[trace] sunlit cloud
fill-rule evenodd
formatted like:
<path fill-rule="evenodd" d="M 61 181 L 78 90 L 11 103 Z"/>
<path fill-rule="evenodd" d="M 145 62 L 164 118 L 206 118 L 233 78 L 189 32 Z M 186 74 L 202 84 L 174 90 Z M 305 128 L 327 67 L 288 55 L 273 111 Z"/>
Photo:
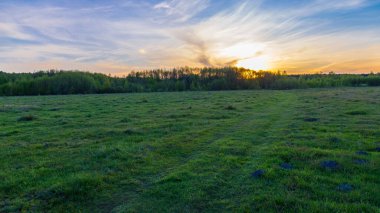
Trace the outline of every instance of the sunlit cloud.
<path fill-rule="evenodd" d="M 339 72 L 361 72 L 380 71 L 379 59 L 380 35 L 379 0 L 338 0 L 286 1 L 262 0 L 254 1 L 198 0 L 127 1 L 91 2 L 84 1 L 76 4 L 61 4 L 50 1 L 40 1 L 36 2 L 4 0 L 0 4 L 0 70 L 21 72 L 50 69 L 79 69 L 120 75 L 132 70 L 186 66 L 200 67 L 207 66 L 240 66 L 253 69 L 286 70 L 291 73 L 320 72 L 334 71 Z"/>

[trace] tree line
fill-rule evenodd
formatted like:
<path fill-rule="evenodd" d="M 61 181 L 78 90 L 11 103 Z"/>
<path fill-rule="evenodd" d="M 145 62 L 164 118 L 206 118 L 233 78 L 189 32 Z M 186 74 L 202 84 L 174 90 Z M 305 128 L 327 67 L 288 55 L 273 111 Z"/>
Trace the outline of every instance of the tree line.
<path fill-rule="evenodd" d="M 347 87 L 368 86 L 380 86 L 380 73 L 374 74 L 357 75 L 351 74 L 322 74 L 288 75 L 284 72 L 277 72 L 255 71 L 247 69 L 234 67 L 216 68 L 207 68 L 199 69 L 186 67 L 169 70 L 156 69 L 148 71 L 132 72 L 126 76 L 120 77 L 113 77 L 109 75 L 76 71 L 67 71 L 57 70 L 41 71 L 33 73 L 8 73 L 0 71 L 0 96 L 7 96 L 34 95 L 58 95 L 71 94 L 114 93 L 153 92 L 179 91 L 230 90 L 276 89 L 278 90 L 308 88 L 338 87 L 349 86 Z"/>

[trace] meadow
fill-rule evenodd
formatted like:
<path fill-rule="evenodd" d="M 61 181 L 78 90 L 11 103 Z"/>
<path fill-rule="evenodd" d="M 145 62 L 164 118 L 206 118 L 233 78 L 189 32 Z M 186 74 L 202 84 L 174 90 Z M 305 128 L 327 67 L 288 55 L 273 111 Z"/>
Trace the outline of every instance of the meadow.
<path fill-rule="evenodd" d="M 0 97 L 0 212 L 256 212 L 380 212 L 380 87 L 369 87 L 352 88 L 339 88 L 278 91 L 270 90 L 240 91 L 151 93 L 92 95 Z"/>

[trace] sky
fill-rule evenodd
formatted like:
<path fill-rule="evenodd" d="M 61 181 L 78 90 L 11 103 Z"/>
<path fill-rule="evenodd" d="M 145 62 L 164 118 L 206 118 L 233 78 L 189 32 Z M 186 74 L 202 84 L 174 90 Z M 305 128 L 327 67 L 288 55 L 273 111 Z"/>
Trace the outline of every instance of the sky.
<path fill-rule="evenodd" d="M 286 71 L 291 74 L 324 72 L 349 73 L 359 73 L 380 72 L 380 0 L 106 0 L 0 0 L 0 70 L 8 72 L 29 72 L 52 69 L 79 70 L 117 75 L 123 75 L 132 70 L 139 70 L 159 68 L 190 67 L 209 67 L 236 66 L 259 70 Z"/>

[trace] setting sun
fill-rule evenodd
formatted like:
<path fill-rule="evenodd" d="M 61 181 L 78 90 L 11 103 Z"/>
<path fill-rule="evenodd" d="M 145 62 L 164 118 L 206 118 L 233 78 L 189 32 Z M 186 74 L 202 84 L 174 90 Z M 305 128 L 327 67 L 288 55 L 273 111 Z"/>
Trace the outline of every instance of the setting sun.
<path fill-rule="evenodd" d="M 267 57 L 258 57 L 256 58 L 251 58 L 247 59 L 239 60 L 236 65 L 237 67 L 241 67 L 258 71 L 259 70 L 269 70 L 270 68 L 269 62 Z"/>
<path fill-rule="evenodd" d="M 242 43 L 223 49 L 220 56 L 229 58 L 236 61 L 235 66 L 255 70 L 266 70 L 270 69 L 270 58 L 267 52 L 269 51 L 265 44 L 259 43 Z"/>

